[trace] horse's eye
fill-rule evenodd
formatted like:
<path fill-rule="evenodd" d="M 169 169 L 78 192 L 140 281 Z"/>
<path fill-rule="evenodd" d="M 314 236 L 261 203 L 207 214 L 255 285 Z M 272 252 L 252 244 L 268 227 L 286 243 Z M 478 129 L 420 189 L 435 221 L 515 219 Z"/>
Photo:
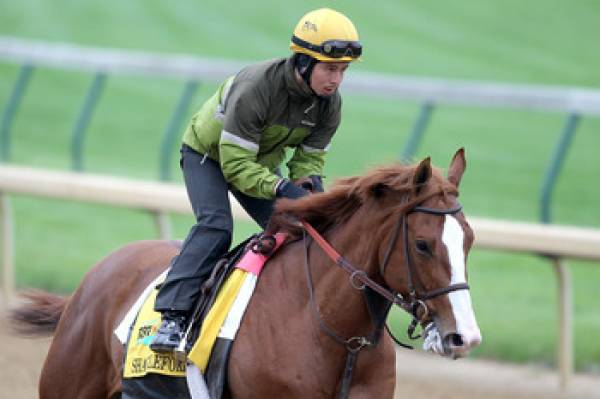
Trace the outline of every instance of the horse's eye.
<path fill-rule="evenodd" d="M 428 244 L 425 240 L 417 239 L 416 242 L 416 247 L 419 252 L 426 254 L 430 254 L 431 252 Z"/>

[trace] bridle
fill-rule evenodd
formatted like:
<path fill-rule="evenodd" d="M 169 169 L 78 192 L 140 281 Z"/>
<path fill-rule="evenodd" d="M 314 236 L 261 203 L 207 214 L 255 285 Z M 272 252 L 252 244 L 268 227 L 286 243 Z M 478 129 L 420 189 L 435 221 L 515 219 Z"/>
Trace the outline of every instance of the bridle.
<path fill-rule="evenodd" d="M 412 320 L 408 328 L 408 337 L 416 340 L 420 335 L 415 336 L 414 332 L 418 324 L 426 320 L 430 312 L 425 301 L 455 291 L 469 289 L 468 283 L 458 283 L 434 289 L 421 293 L 417 291 L 414 279 L 416 274 L 414 264 L 411 259 L 408 247 L 408 224 L 407 219 L 409 214 L 419 212 L 440 216 L 456 214 L 461 211 L 462 205 L 446 209 L 440 209 L 421 206 L 415 206 L 402 213 L 392 232 L 383 262 L 378 271 L 384 280 L 384 273 L 397 242 L 400 230 L 402 230 L 404 257 L 408 275 L 408 298 L 379 284 L 369 277 L 365 271 L 357 268 L 341 255 L 306 221 L 300 221 L 304 229 L 327 255 L 338 265 L 349 274 L 349 282 L 352 287 L 359 290 L 363 290 L 368 287 L 388 301 L 390 305 L 386 307 L 386 315 L 393 303 L 412 315 Z M 308 261 L 308 250 L 309 244 L 304 234 L 305 248 L 305 264 L 309 288 L 311 305 L 322 330 L 338 343 L 345 346 L 348 353 L 339 398 L 347 398 L 353 370 L 358 352 L 365 347 L 372 347 L 376 345 L 382 326 L 375 325 L 372 333 L 368 336 L 357 336 L 346 339 L 343 338 L 324 322 L 316 305 L 314 297 L 314 289 Z M 395 341 L 402 346 L 412 348 L 409 346 L 401 343 L 392 336 Z"/>
<path fill-rule="evenodd" d="M 408 300 L 398 294 L 400 305 L 403 309 L 407 309 L 413 318 L 408 329 L 409 338 L 414 339 L 419 338 L 419 336 L 414 336 L 414 331 L 419 321 L 425 320 L 430 313 L 425 301 L 458 290 L 469 289 L 468 283 L 458 283 L 430 290 L 423 293 L 418 293 L 414 282 L 415 268 L 414 263 L 412 262 L 408 248 L 408 226 L 407 219 L 409 214 L 419 212 L 434 215 L 443 216 L 456 214 L 462 210 L 462 206 L 458 205 L 454 207 L 446 209 L 441 209 L 419 206 L 414 207 L 405 213 L 401 214 L 400 218 L 393 231 L 384 260 L 380 267 L 380 274 L 383 279 L 392 252 L 398 239 L 400 228 L 402 229 L 403 245 L 405 263 L 408 275 Z"/>
<path fill-rule="evenodd" d="M 429 312 L 425 301 L 458 290 L 469 289 L 468 283 L 457 283 L 427 291 L 423 293 L 417 292 L 414 280 L 415 272 L 415 266 L 411 259 L 408 247 L 408 227 L 407 218 L 410 213 L 420 212 L 439 216 L 459 213 L 462 209 L 462 205 L 457 205 L 456 207 L 445 209 L 439 209 L 421 206 L 417 206 L 401 214 L 390 239 L 383 262 L 380 267 L 380 274 L 383 278 L 393 250 L 396 245 L 400 231 L 402 229 L 404 257 L 408 275 L 408 298 L 383 286 L 371 279 L 364 271 L 357 268 L 341 255 L 308 223 L 304 221 L 300 222 L 306 231 L 333 261 L 348 273 L 350 285 L 359 290 L 369 287 L 389 301 L 407 311 L 418 321 L 423 319 Z M 421 317 L 417 314 L 422 310 Z"/>

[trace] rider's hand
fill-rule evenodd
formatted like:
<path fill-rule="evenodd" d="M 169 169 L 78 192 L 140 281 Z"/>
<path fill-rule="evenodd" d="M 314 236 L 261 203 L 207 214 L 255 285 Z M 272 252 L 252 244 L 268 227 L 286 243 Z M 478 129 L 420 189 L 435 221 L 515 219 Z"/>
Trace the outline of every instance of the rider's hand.
<path fill-rule="evenodd" d="M 320 193 L 324 191 L 321 176 L 315 175 L 310 176 L 301 178 L 294 181 L 294 185 L 295 184 L 304 189 L 312 193 Z"/>
<path fill-rule="evenodd" d="M 312 183 L 312 190 L 310 190 L 314 193 L 319 193 L 324 192 L 323 182 L 322 181 L 322 177 L 317 175 L 311 175 L 309 177 Z"/>
<path fill-rule="evenodd" d="M 275 194 L 277 198 L 283 198 L 296 199 L 300 198 L 309 194 L 309 192 L 304 189 L 299 187 L 293 183 L 288 179 L 282 178 L 277 184 L 275 188 Z"/>

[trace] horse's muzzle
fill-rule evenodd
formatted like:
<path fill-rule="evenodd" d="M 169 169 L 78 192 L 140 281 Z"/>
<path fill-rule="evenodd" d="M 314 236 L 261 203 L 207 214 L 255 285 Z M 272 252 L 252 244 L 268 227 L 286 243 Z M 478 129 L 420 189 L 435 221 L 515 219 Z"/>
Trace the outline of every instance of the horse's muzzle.
<path fill-rule="evenodd" d="M 461 334 L 453 332 L 445 335 L 442 340 L 444 355 L 451 357 L 454 359 L 466 356 L 470 351 L 472 349 L 480 345 L 481 341 L 481 336 L 479 333 L 467 334 Z"/>

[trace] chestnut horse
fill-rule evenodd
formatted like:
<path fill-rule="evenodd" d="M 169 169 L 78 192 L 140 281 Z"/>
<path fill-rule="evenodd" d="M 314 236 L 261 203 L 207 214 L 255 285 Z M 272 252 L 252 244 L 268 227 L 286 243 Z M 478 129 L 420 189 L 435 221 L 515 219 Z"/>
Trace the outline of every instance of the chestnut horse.
<path fill-rule="evenodd" d="M 467 163 L 461 148 L 453 157 L 446 178 L 425 159 L 415 166 L 396 165 L 379 168 L 363 176 L 342 179 L 327 192 L 313 195 L 295 201 L 283 200 L 277 204 L 271 227 L 297 237 L 303 236 L 297 220 L 308 222 L 351 264 L 359 268 L 361 273 L 350 276 L 335 264 L 314 241 L 300 240 L 291 241 L 276 252 L 263 270 L 231 351 L 225 396 L 236 398 L 332 398 L 339 394 L 349 352 L 360 349 L 349 388 L 350 398 L 393 398 L 396 380 L 394 343 L 385 331 L 375 343 L 364 340 L 373 330 L 372 316 L 360 286 L 366 278 L 405 301 L 412 299 L 413 311 L 427 328 L 425 348 L 450 357 L 463 356 L 480 343 L 481 337 L 471 306 L 465 262 L 474 237 L 457 202 L 458 187 Z M 179 250 L 178 242 L 147 241 L 129 244 L 109 255 L 92 268 L 74 294 L 69 297 L 40 293 L 29 295 L 30 302 L 14 310 L 13 317 L 39 332 L 53 332 L 54 337 L 41 373 L 39 392 L 42 399 L 119 398 L 123 347 L 112 332 L 146 286 L 162 272 Z M 384 317 L 391 303 L 383 300 Z"/>

